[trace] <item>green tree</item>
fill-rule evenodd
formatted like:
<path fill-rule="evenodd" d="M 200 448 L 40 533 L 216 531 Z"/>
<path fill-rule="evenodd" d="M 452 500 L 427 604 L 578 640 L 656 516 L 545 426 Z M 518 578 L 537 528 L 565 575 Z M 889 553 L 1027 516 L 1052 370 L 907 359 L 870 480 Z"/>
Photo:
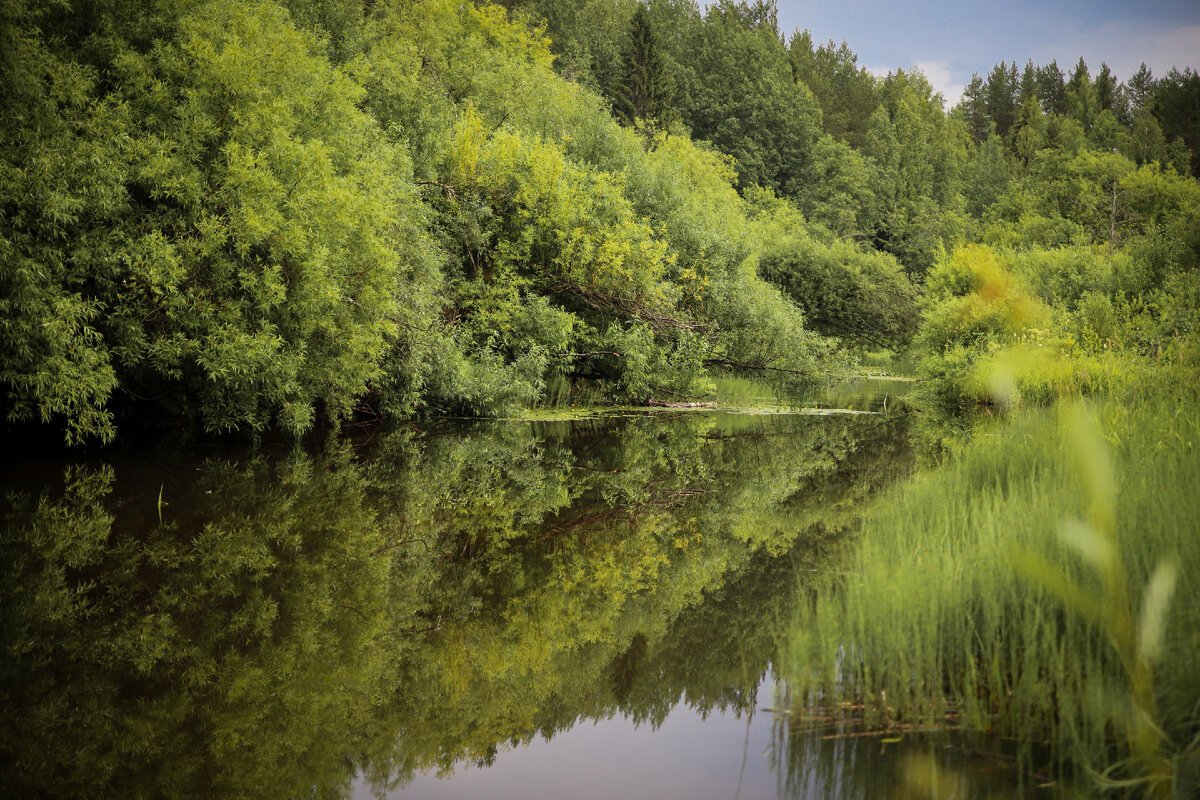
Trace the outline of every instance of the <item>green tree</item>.
<path fill-rule="evenodd" d="M 565 79 L 608 94 L 622 74 L 631 18 L 641 4 L 634 0 L 526 0 L 504 4 L 527 11 L 545 24 L 545 29 L 551 40 L 551 48 L 556 55 L 555 68 Z"/>
<path fill-rule="evenodd" d="M 912 274 L 921 275 L 935 260 L 940 249 L 960 236 L 962 231 L 961 198 L 962 169 L 969 141 L 960 126 L 944 114 L 940 99 L 921 73 L 897 71 L 880 82 L 881 104 L 872 116 L 870 137 L 863 152 L 874 162 L 880 222 L 875 232 L 875 242 L 878 247 L 896 256 Z"/>
<path fill-rule="evenodd" d="M 632 125 L 638 120 L 643 120 L 653 128 L 665 124 L 671 113 L 674 94 L 674 80 L 669 71 L 645 7 L 639 5 L 631 22 L 628 45 L 623 53 L 623 68 L 610 90 L 613 100 L 613 111 L 625 125 Z"/>
<path fill-rule="evenodd" d="M 112 413 L 106 405 L 119 380 L 98 324 L 107 308 L 86 290 L 88 268 L 79 269 L 74 251 L 88 236 L 88 218 L 108 225 L 124 211 L 122 179 L 128 158 L 110 137 L 130 127 L 120 108 L 93 102 L 97 78 L 94 70 L 55 50 L 55 25 L 64 21 L 49 10 L 17 2 L 5 4 L 0 14 L 0 100 L 7 111 L 0 120 L 5 146 L 0 156 L 0 314 L 6 320 L 0 328 L 0 383 L 4 388 L 3 409 L 8 421 L 38 419 L 44 423 L 63 420 L 69 440 L 113 437 Z"/>
<path fill-rule="evenodd" d="M 768 186 L 787 196 L 796 193 L 810 178 L 812 150 L 820 134 L 820 110 L 810 90 L 796 82 L 775 23 L 774 5 L 760 0 L 747 6 L 730 0 L 721 0 L 708 6 L 692 48 L 683 61 L 690 69 L 693 83 L 678 107 L 695 138 L 707 140 L 735 158 L 739 184 Z"/>
<path fill-rule="evenodd" d="M 1006 158 L 1004 145 L 998 136 L 993 135 L 973 151 L 964 171 L 964 195 L 967 212 L 977 217 L 982 217 L 985 210 L 995 202 L 1007 186 L 1011 178 L 1011 171 Z"/>
<path fill-rule="evenodd" d="M 600 382 L 613 399 L 641 401 L 660 389 L 690 393 L 705 386 L 705 372 L 735 363 L 760 372 L 765 366 L 809 373 L 805 380 L 819 380 L 829 346 L 805 329 L 796 307 L 742 265 L 753 254 L 744 205 L 730 183 L 735 175 L 728 158 L 677 135 L 659 134 L 648 142 L 618 125 L 596 94 L 553 75 L 549 42 L 488 6 L 461 8 L 450 0 L 433 0 L 425 7 L 396 6 L 387 11 L 385 34 L 372 55 L 372 73 L 388 76 L 370 86 L 370 102 L 385 130 L 420 133 L 425 161 L 424 190 L 446 258 L 445 316 L 453 326 L 406 333 L 415 381 L 400 376 L 393 391 L 417 398 L 430 409 L 496 414 L 537 396 L 545 381 L 561 375 Z M 751 295 L 767 298 L 754 315 L 729 299 Z M 767 352 L 761 344 L 788 341 Z M 749 329 L 758 323 L 767 326 L 760 335 Z"/>
<path fill-rule="evenodd" d="M 1145 164 L 1153 162 L 1167 163 L 1169 156 L 1166 139 L 1154 115 L 1148 109 L 1142 108 L 1135 112 L 1132 129 L 1132 156 L 1138 164 Z"/>
<path fill-rule="evenodd" d="M 56 12 L 26 18 L 17 38 L 44 77 L 29 113 L 6 119 L 16 148 L 6 148 L 0 196 L 7 210 L 3 217 L 5 330 L 0 348 L 9 419 L 62 418 L 70 439 L 113 436 L 110 398 L 119 385 L 122 398 L 151 398 L 213 430 L 261 429 L 273 423 L 297 433 L 311 426 L 316 415 L 343 418 L 377 378 L 399 320 L 422 324 L 429 284 L 437 279 L 428 256 L 422 205 L 405 181 L 409 162 L 404 148 L 385 143 L 375 122 L 356 105 L 363 91 L 351 74 L 331 67 L 316 40 L 293 27 L 285 11 L 272 4 L 197 3 L 181 15 L 152 16 L 104 18 L 87 48 L 43 33 L 61 21 Z"/>
<path fill-rule="evenodd" d="M 1126 109 L 1123 104 L 1123 98 L 1116 80 L 1107 64 L 1102 62 L 1093 86 L 1095 92 L 1097 105 L 1101 111 L 1107 110 L 1111 112 L 1119 119 L 1127 118 Z"/>
<path fill-rule="evenodd" d="M 857 149 L 865 143 L 869 120 L 877 102 L 875 77 L 857 63 L 857 56 L 845 41 L 836 46 L 832 40 L 815 47 L 808 30 L 794 33 L 788 43 L 787 52 L 796 80 L 811 90 L 822 111 L 822 126 L 825 132 Z"/>
<path fill-rule="evenodd" d="M 1135 113 L 1140 110 L 1148 107 L 1152 100 L 1156 82 L 1151 71 L 1143 61 L 1138 70 L 1125 84 L 1125 92 L 1129 99 L 1131 111 Z"/>
<path fill-rule="evenodd" d="M 1043 104 L 1043 110 L 1047 113 L 1063 114 L 1067 112 L 1065 79 L 1062 71 L 1058 66 L 1055 59 L 1048 64 L 1037 67 L 1037 93 Z"/>
<path fill-rule="evenodd" d="M 1031 60 L 1028 60 L 1022 71 L 1020 81 L 1018 85 L 1016 97 L 1016 103 L 1018 107 L 1022 106 L 1028 100 L 1038 94 L 1038 90 L 1037 69 Z"/>
<path fill-rule="evenodd" d="M 915 332 L 919 316 L 916 291 L 898 262 L 888 254 L 863 251 L 841 240 L 827 246 L 799 234 L 776 243 L 762 254 L 759 267 L 764 278 L 780 286 L 804 311 L 807 324 L 820 333 L 837 337 L 856 346 L 902 350 Z"/>
<path fill-rule="evenodd" d="M 986 140 L 992 127 L 988 112 L 983 81 L 977 73 L 973 73 L 972 77 L 964 91 L 960 107 L 965 125 L 973 143 L 978 144 Z"/>
<path fill-rule="evenodd" d="M 1040 108 L 1037 96 L 1035 95 L 1025 100 L 1021 107 L 1017 118 L 1010 132 L 1010 139 L 1013 151 L 1026 167 L 1033 158 L 1035 153 L 1045 145 L 1045 120 Z"/>
<path fill-rule="evenodd" d="M 1017 85 L 1016 64 L 1008 65 L 1003 62 L 992 68 L 985 85 L 985 103 L 989 120 L 995 125 L 996 133 L 1002 137 L 1006 136 L 1016 117 L 1017 107 L 1016 103 Z"/>
<path fill-rule="evenodd" d="M 1153 108 L 1164 135 L 1169 142 L 1178 139 L 1191 154 L 1191 173 L 1200 177 L 1200 160 L 1197 156 L 1200 151 L 1200 85 L 1200 73 L 1188 67 L 1181 71 L 1174 67 L 1155 85 L 1153 96 Z"/>
<path fill-rule="evenodd" d="M 1065 87 L 1064 100 L 1066 107 L 1066 113 L 1081 124 L 1086 132 L 1090 130 L 1100 110 L 1096 88 L 1091 79 L 1089 71 L 1084 59 L 1081 56 Z"/>
<path fill-rule="evenodd" d="M 792 199 L 808 221 L 825 227 L 840 238 L 862 240 L 868 240 L 879 227 L 879 204 L 874 187 L 875 173 L 872 164 L 861 152 L 827 134 L 818 140 L 814 149 L 811 182 L 801 186 Z"/>

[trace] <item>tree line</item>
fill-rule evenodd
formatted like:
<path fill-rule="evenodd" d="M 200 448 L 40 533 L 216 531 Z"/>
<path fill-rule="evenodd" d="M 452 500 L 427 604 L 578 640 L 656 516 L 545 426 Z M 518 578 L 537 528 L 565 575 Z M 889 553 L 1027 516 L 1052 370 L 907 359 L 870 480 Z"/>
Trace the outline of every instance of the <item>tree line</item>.
<path fill-rule="evenodd" d="M 73 442 L 112 440 L 118 423 L 155 416 L 213 431 L 302 430 L 361 414 L 503 414 L 541 401 L 555 381 L 585 382 L 612 401 L 710 396 L 713 376 L 732 370 L 802 387 L 843 376 L 864 348 L 904 349 L 920 326 L 924 277 L 967 243 L 1017 251 L 1101 248 L 1138 263 L 1142 279 L 1109 293 L 1118 306 L 1195 270 L 1197 245 L 1192 149 L 1197 75 L 1188 69 L 1118 85 L 1105 67 L 1093 81 L 1082 63 L 1072 77 L 1030 64 L 1032 92 L 1003 64 L 951 111 L 918 70 L 871 76 L 845 43 L 815 45 L 808 33 L 780 34 L 774 3 L 609 0 L 488 2 L 312 0 L 57 4 L 7 0 L 0 6 L 0 91 L 5 109 L 0 169 L 0 377 L 7 421 L 56 426 Z"/>

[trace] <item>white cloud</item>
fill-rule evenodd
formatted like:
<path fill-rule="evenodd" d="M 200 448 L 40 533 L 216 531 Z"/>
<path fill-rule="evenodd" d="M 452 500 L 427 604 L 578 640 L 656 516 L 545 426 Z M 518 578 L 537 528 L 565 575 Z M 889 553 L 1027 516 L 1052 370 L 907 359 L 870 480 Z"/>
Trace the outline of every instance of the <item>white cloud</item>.
<path fill-rule="evenodd" d="M 913 65 L 922 72 L 936 91 L 940 92 L 944 99 L 944 105 L 947 109 L 957 104 L 960 100 L 966 84 L 955 80 L 949 64 L 944 62 L 919 62 Z"/>
<path fill-rule="evenodd" d="M 958 103 L 965 88 L 965 83 L 957 80 L 949 64 L 945 62 L 935 61 L 916 62 L 912 67 L 920 71 L 925 77 L 933 88 L 943 96 L 944 106 L 947 110 Z M 895 71 L 895 68 L 879 68 L 871 66 L 864 66 L 868 72 L 877 77 L 882 78 Z"/>

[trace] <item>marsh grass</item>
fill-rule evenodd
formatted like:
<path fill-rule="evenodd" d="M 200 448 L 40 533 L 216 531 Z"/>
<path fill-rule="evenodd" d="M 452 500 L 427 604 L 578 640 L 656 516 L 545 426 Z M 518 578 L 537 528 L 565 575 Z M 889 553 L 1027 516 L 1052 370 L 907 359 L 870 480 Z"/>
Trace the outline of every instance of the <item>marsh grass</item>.
<path fill-rule="evenodd" d="M 602 386 L 593 381 L 577 380 L 557 376 L 549 379 L 546 383 L 540 402 L 535 404 L 535 409 L 552 410 L 564 410 L 572 408 L 591 408 L 611 404 Z"/>
<path fill-rule="evenodd" d="M 1161 796 L 1195 797 L 1200 718 L 1200 600 L 1194 577 L 1200 573 L 1200 517 L 1196 510 L 1200 481 L 1200 407 L 1195 390 L 1182 388 L 1169 395 L 1129 402 L 1105 401 L 1084 413 L 1075 405 L 1029 413 L 975 437 L 969 447 L 880 502 L 865 526 L 856 565 L 821 592 L 798 620 L 792 645 L 792 701 L 797 709 L 852 703 L 863 724 L 874 727 L 959 725 L 1016 741 L 1019 767 L 1037 780 L 1088 781 L 1087 786 Z M 1171 572 L 1179 575 L 1180 590 L 1170 593 Z"/>
<path fill-rule="evenodd" d="M 913 352 L 898 352 L 885 349 L 876 351 L 870 351 L 862 353 L 859 360 L 858 372 L 865 375 L 904 376 L 916 375 L 919 367 L 918 359 Z"/>

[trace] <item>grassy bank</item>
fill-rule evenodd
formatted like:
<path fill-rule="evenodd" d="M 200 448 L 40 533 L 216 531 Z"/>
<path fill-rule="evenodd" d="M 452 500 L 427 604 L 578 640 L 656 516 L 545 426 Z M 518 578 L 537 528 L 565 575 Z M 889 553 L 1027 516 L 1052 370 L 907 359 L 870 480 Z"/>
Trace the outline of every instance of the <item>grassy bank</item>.
<path fill-rule="evenodd" d="M 1195 512 L 1200 484 L 1200 403 L 1192 387 L 1122 402 L 1112 400 L 1033 411 L 978 435 L 957 455 L 898 490 L 893 499 L 878 504 L 863 533 L 857 564 L 830 586 L 796 623 L 791 669 L 797 703 L 827 707 L 849 702 L 862 707 L 868 724 L 880 727 L 961 725 L 1017 740 L 1019 765 L 1042 782 L 1053 778 L 1092 790 L 1105 788 L 1159 796 L 1193 797 L 1200 786 L 1200 600 L 1195 581 L 1200 571 L 1200 518 Z"/>

